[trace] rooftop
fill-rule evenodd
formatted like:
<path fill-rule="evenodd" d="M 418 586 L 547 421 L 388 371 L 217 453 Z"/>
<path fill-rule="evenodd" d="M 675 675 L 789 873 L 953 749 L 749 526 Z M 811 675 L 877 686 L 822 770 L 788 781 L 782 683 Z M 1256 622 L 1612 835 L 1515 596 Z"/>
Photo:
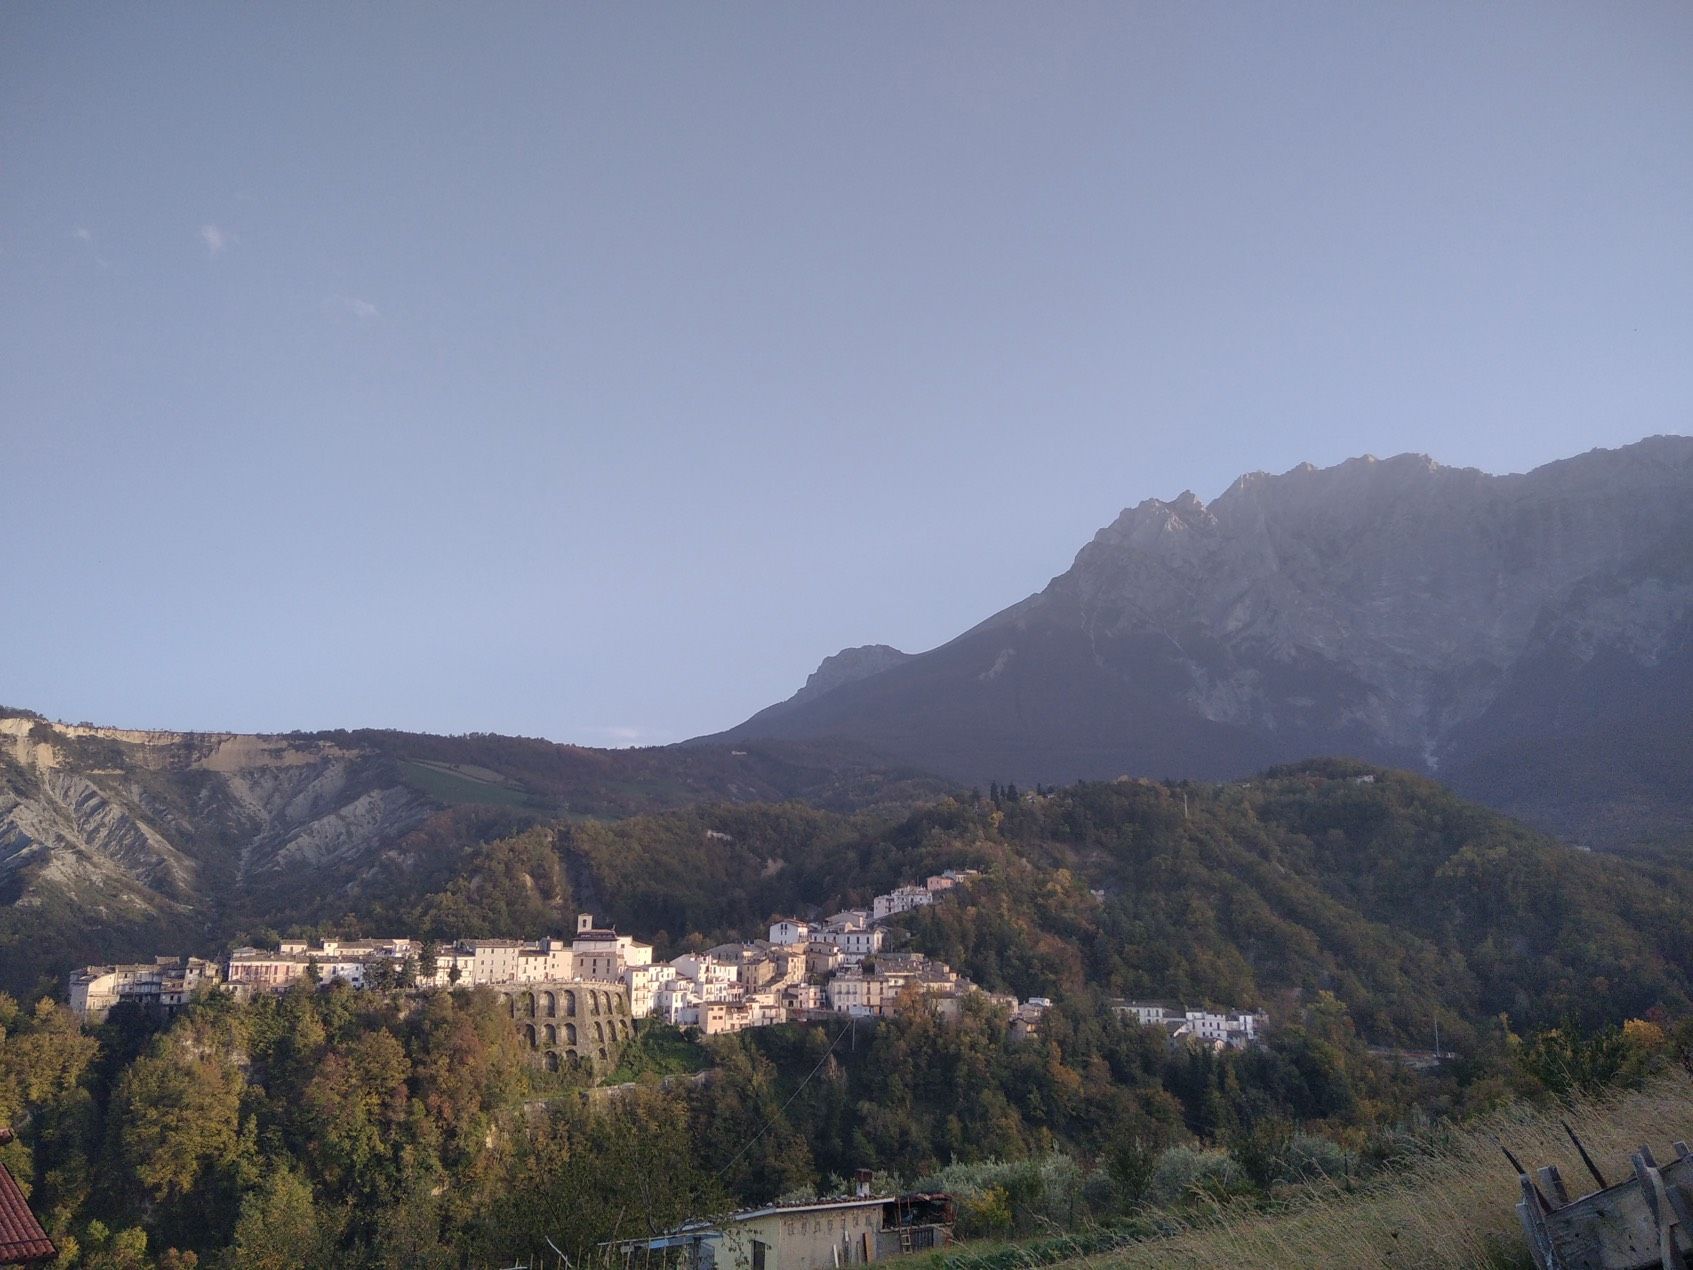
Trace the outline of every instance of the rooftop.
<path fill-rule="evenodd" d="M 21 1189 L 4 1166 L 0 1164 L 0 1265 L 45 1261 L 57 1255 L 57 1250 L 29 1208 Z M 0 1135 L 0 1141 L 10 1141 L 11 1134 L 9 1128 Z"/>

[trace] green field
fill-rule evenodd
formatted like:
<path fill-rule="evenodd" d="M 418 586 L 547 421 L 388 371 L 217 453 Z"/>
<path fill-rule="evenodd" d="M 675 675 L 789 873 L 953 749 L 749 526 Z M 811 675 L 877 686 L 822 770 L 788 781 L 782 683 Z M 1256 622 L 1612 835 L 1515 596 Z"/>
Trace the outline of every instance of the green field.
<path fill-rule="evenodd" d="M 472 804 L 506 806 L 545 812 L 552 810 L 551 804 L 519 786 L 508 782 L 480 779 L 447 765 L 409 760 L 399 760 L 399 768 L 406 783 L 436 801 L 449 805 Z"/>

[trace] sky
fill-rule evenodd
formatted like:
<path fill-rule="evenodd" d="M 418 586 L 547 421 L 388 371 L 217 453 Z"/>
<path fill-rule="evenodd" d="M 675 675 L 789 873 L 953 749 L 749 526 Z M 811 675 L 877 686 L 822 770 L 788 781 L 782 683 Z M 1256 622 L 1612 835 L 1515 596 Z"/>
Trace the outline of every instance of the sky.
<path fill-rule="evenodd" d="M 1693 7 L 1683 3 L 1111 3 L 287 5 L 41 3 L 0 6 L 0 477 L 9 496 L 0 545 L 0 703 L 119 726 L 249 731 L 350 726 L 517 733 L 595 745 L 656 744 L 722 728 L 793 692 L 823 656 L 862 642 L 925 650 L 1045 585 L 1123 506 L 1192 489 L 1209 501 L 1243 472 L 1410 451 L 1498 472 L 1693 426 Z"/>

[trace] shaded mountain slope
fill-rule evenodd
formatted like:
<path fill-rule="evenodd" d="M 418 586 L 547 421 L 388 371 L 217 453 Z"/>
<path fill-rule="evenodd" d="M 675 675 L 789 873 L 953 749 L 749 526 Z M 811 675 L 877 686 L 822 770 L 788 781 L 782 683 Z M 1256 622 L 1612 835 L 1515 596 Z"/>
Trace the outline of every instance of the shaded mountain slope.
<path fill-rule="evenodd" d="M 1693 438 L 1659 437 L 1617 450 L 1593 452 L 1515 476 L 1492 476 L 1410 455 L 1243 477 L 1208 506 L 1190 493 L 1124 510 L 1044 589 L 931 652 L 876 663 L 819 693 L 809 689 L 709 740 L 850 738 L 962 781 L 1064 782 L 1126 773 L 1221 778 L 1313 754 L 1343 754 L 1437 773 L 1457 787 L 1556 831 L 1609 842 L 1649 833 L 1693 833 L 1685 773 L 1693 768 Z"/>

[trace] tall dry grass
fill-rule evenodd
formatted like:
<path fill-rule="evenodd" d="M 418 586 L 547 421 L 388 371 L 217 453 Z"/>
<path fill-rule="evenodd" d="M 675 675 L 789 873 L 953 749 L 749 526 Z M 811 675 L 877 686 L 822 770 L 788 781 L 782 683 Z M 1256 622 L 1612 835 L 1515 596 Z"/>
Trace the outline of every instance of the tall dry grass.
<path fill-rule="evenodd" d="M 1679 1072 L 1657 1079 L 1642 1090 L 1612 1092 L 1564 1110 L 1517 1106 L 1455 1133 L 1390 1177 L 1346 1195 L 1338 1188 L 1315 1188 L 1277 1214 L 1242 1208 L 1217 1208 L 1179 1233 L 1085 1259 L 1092 1270 L 1241 1267 L 1342 1268 L 1532 1266 L 1514 1207 L 1521 1194 L 1517 1178 L 1493 1139 L 1497 1137 L 1529 1170 L 1556 1163 L 1573 1198 L 1596 1187 L 1559 1123 L 1563 1118 L 1575 1129 L 1609 1182 L 1630 1176 L 1629 1154 L 1645 1142 L 1662 1161 L 1672 1139 L 1693 1139 L 1693 1081 Z"/>

